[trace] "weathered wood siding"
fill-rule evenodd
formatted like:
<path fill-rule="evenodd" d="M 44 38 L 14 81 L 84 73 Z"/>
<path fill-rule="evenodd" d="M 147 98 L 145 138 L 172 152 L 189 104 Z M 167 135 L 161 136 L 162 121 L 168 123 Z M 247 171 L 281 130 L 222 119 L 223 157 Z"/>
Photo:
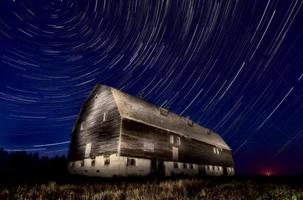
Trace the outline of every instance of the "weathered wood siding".
<path fill-rule="evenodd" d="M 122 119 L 122 123 L 121 144 L 120 155 L 125 156 L 143 158 L 166 160 L 173 160 L 172 153 L 172 147 L 174 146 L 179 148 L 179 153 L 177 161 L 181 162 L 194 163 L 208 165 L 233 166 L 232 156 L 230 151 L 225 150 L 221 151 L 219 155 L 213 153 L 213 146 L 202 142 L 185 137 L 180 137 L 181 141 L 181 145 L 171 144 L 170 141 L 170 135 L 176 135 L 176 134 L 157 128 L 141 123 L 126 119 Z M 146 148 L 144 144 L 153 144 L 154 150 L 146 149 Z"/>
<path fill-rule="evenodd" d="M 116 153 L 118 150 L 118 144 L 120 132 L 120 124 L 121 118 L 117 107 L 114 101 L 110 88 L 106 86 L 97 86 L 93 91 L 83 106 L 74 128 L 70 147 L 69 158 L 71 160 L 80 160 L 86 157 L 95 157 L 96 155 Z M 91 143 L 91 149 L 89 155 L 85 156 L 85 149 L 87 143 Z M 106 112 L 105 121 L 103 121 L 104 114 Z"/>

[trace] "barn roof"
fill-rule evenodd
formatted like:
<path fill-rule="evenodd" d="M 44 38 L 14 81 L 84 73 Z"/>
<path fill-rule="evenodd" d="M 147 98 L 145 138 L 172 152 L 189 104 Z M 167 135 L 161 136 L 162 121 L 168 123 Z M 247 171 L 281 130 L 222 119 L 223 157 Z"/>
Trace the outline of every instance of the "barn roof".
<path fill-rule="evenodd" d="M 121 117 L 129 119 L 148 124 L 149 125 L 169 131 L 179 135 L 187 137 L 210 144 L 221 148 L 230 150 L 230 148 L 219 135 L 206 128 L 203 127 L 198 124 L 194 123 L 188 119 L 178 115 L 172 112 L 157 106 L 149 103 L 140 98 L 132 96 L 128 94 L 114 88 L 111 88 L 111 90 L 120 113 Z"/>

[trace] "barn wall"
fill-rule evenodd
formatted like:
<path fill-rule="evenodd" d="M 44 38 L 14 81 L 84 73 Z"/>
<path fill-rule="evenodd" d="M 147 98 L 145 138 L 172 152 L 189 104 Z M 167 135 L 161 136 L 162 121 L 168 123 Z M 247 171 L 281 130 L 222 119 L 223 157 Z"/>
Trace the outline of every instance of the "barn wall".
<path fill-rule="evenodd" d="M 111 177 L 116 176 L 145 176 L 149 175 L 150 171 L 150 160 L 144 159 L 134 158 L 136 163 L 135 166 L 127 166 L 127 157 L 117 156 L 117 154 L 113 154 L 105 157 L 103 155 L 97 156 L 93 159 L 89 158 L 82 160 L 77 161 L 69 162 L 68 171 L 73 174 L 77 174 L 81 175 L 90 176 Z M 109 164 L 105 166 L 105 161 L 106 159 L 110 160 Z"/>
<path fill-rule="evenodd" d="M 76 123 L 73 130 L 71 143 L 69 157 L 70 160 L 81 160 L 85 158 L 93 158 L 98 155 L 105 154 L 111 154 L 117 152 L 119 138 L 120 132 L 120 122 L 121 120 L 120 115 L 114 101 L 110 88 L 105 86 L 97 86 L 86 101 L 82 107 L 80 114 Z M 92 148 L 86 148 L 90 146 Z"/>
<path fill-rule="evenodd" d="M 213 146 L 199 141 L 184 137 L 181 137 L 181 145 L 171 144 L 170 141 L 170 135 L 175 135 L 175 134 L 141 123 L 137 122 L 127 119 L 122 119 L 121 147 L 120 152 L 122 156 L 126 156 L 153 159 L 169 160 L 173 160 L 172 151 L 173 146 L 178 147 L 179 151 L 178 156 L 178 162 L 193 163 L 209 165 L 226 166 L 233 166 L 232 157 L 230 151 L 224 150 L 220 150 L 219 154 L 214 154 L 213 150 Z"/>

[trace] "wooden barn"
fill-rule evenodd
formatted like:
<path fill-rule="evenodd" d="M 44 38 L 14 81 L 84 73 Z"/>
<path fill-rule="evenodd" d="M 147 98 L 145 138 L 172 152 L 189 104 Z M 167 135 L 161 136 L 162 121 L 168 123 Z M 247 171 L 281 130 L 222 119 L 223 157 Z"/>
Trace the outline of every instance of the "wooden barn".
<path fill-rule="evenodd" d="M 219 135 L 206 128 L 194 123 L 189 119 L 178 115 L 168 110 L 151 104 L 140 98 L 132 96 L 113 88 L 103 85 L 97 85 L 83 105 L 77 120 L 73 128 L 69 154 L 69 164 L 68 169 L 70 173 L 75 174 L 91 176 L 109 177 L 116 176 L 136 176 L 157 175 L 170 176 L 179 174 L 192 175 L 210 175 L 217 176 L 234 174 L 234 165 L 231 150 Z"/>

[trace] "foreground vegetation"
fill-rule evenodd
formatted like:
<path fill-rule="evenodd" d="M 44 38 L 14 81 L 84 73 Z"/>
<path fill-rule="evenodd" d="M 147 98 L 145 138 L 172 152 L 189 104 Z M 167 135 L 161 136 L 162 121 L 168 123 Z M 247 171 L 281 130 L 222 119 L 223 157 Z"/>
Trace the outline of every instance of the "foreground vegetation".
<path fill-rule="evenodd" d="M 224 179 L 218 178 L 188 178 L 176 180 L 159 180 L 143 179 L 130 181 L 126 179 L 122 180 L 89 180 L 84 179 L 80 181 L 60 182 L 35 183 L 3 184 L 0 187 L 0 200 L 9 199 L 69 199 L 120 200 L 149 200 L 168 199 L 175 200 L 198 199 L 216 199 L 220 200 L 231 199 L 290 199 L 294 200 L 303 199 L 303 185 L 297 184 L 291 184 L 284 180 L 282 181 L 269 179 L 233 178 Z"/>
<path fill-rule="evenodd" d="M 0 200 L 13 199 L 31 200 L 36 199 L 82 199 L 105 200 L 156 200 L 163 199 L 176 200 L 199 199 L 216 199 L 220 200 L 233 199 L 256 199 L 260 200 L 265 199 L 287 199 L 296 200 L 303 199 L 303 177 L 223 177 L 213 178 L 209 177 L 191 178 L 169 179 L 141 178 L 143 179 L 117 179 L 90 179 L 82 177 L 71 177 L 66 172 L 67 165 L 67 160 L 64 156 L 51 158 L 45 157 L 40 157 L 36 154 L 28 154 L 25 152 L 8 153 L 0 149 Z"/>

